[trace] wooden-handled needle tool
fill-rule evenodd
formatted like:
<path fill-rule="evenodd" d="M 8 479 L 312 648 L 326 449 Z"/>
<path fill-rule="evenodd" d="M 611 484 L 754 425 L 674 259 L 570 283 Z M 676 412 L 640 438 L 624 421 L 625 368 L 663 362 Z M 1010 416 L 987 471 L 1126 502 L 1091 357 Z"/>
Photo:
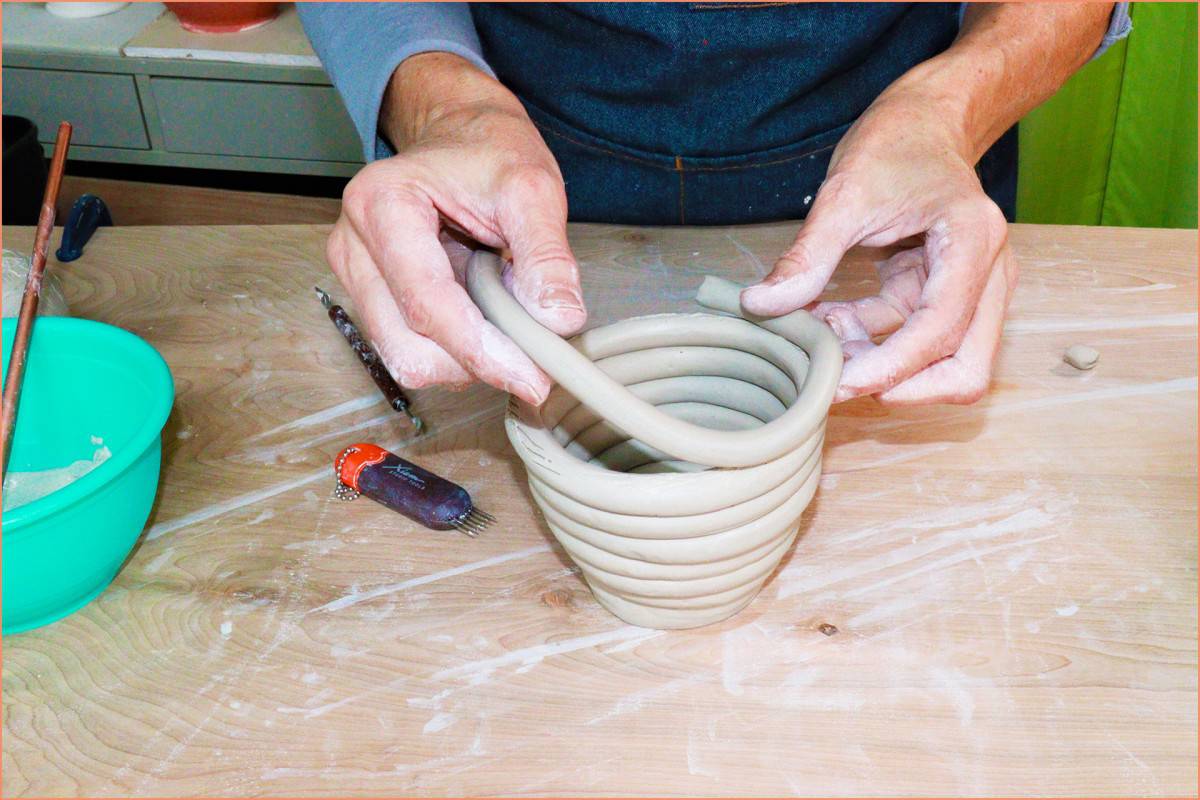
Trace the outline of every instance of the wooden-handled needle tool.
<path fill-rule="evenodd" d="M 363 337 L 346 312 L 340 305 L 333 304 L 328 294 L 318 287 L 314 287 L 317 297 L 328 312 L 328 316 L 350 345 L 390 405 L 394 410 L 405 414 L 412 423 L 415 432 L 419 434 L 423 427 L 422 421 L 413 412 L 409 401 L 401 388 L 391 376 L 379 355 Z"/>
<path fill-rule="evenodd" d="M 59 126 L 35 236 L 30 269 L 27 276 L 16 330 L 9 358 L 2 398 L 2 417 L 0 421 L 0 446 L 2 453 L 0 464 L 0 482 L 7 471 L 21 390 L 27 360 L 32 329 L 39 305 L 49 243 L 55 219 L 55 209 L 65 167 L 72 131 L 71 123 L 63 121 Z"/>

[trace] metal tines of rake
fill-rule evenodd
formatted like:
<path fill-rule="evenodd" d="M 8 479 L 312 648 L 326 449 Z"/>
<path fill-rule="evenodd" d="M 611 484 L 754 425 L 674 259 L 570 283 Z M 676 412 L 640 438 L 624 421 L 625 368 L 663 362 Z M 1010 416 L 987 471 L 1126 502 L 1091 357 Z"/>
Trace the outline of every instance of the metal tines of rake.
<path fill-rule="evenodd" d="M 477 536 L 490 525 L 497 521 L 495 517 L 476 507 L 472 507 L 468 512 L 451 521 L 451 525 L 457 530 L 473 538 Z"/>

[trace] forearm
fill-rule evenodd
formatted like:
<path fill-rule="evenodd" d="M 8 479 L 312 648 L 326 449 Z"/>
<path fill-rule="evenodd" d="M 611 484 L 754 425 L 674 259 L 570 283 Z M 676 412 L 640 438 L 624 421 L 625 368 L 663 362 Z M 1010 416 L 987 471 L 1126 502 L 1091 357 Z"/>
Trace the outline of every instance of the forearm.
<path fill-rule="evenodd" d="M 429 127 L 456 113 L 476 114 L 488 111 L 501 111 L 524 117 L 525 112 L 518 99 L 493 77 L 469 61 L 451 53 L 429 52 L 409 57 L 394 70 L 384 94 L 379 116 L 379 131 L 398 152 L 419 139 Z"/>
<path fill-rule="evenodd" d="M 903 105 L 914 98 L 937 109 L 950 145 L 973 165 L 1004 131 L 1051 95 L 1092 56 L 1104 36 L 1112 8 L 1112 3 L 971 4 L 966 10 L 960 34 L 950 48 L 906 73 L 882 94 L 877 103 Z"/>
<path fill-rule="evenodd" d="M 342 98 L 363 142 L 365 159 L 369 161 L 389 155 L 387 144 L 376 135 L 382 126 L 380 115 L 382 99 L 399 64 L 422 53 L 456 54 L 465 63 L 474 63 L 477 73 L 488 74 L 469 9 L 462 3 L 309 3 L 297 3 L 301 20 L 316 52 Z"/>

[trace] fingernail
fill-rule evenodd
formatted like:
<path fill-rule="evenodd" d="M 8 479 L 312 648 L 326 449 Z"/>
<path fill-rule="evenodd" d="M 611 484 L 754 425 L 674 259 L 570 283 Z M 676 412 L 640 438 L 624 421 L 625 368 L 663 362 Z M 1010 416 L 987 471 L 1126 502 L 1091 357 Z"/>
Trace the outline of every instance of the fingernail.
<path fill-rule="evenodd" d="M 573 289 L 563 286 L 546 286 L 541 292 L 538 298 L 538 303 L 542 308 L 549 309 L 563 308 L 582 309 L 582 302 L 577 293 Z"/>
<path fill-rule="evenodd" d="M 756 298 L 768 293 L 769 287 L 762 283 L 746 287 L 741 293 L 741 297 L 743 300 L 747 298 Z"/>
<path fill-rule="evenodd" d="M 778 279 L 774 280 L 765 280 L 753 286 L 748 287 L 745 291 L 750 293 L 767 297 L 779 293 L 781 285 L 790 279 Z"/>
<path fill-rule="evenodd" d="M 757 285 L 764 288 L 769 288 L 777 286 L 796 277 L 796 275 L 788 272 L 777 272 L 773 271 L 761 280 Z"/>
<path fill-rule="evenodd" d="M 545 400 L 548 392 L 540 392 L 533 387 L 530 383 L 523 381 L 512 381 L 505 389 L 511 394 L 515 394 L 536 406 L 540 406 Z"/>
<path fill-rule="evenodd" d="M 792 310 L 789 306 L 788 299 L 785 294 L 782 298 L 772 285 L 760 284 L 743 290 L 740 297 L 741 303 L 744 308 L 752 313 L 766 315 L 776 315 Z"/>
<path fill-rule="evenodd" d="M 824 321 L 833 331 L 838 338 L 843 342 L 848 338 L 840 320 L 835 314 L 831 313 L 825 316 Z"/>

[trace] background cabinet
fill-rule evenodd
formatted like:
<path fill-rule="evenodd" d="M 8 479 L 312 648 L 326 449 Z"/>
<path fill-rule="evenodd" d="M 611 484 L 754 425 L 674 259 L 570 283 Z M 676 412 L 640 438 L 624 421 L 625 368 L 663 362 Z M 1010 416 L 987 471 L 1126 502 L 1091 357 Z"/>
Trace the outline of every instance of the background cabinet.
<path fill-rule="evenodd" d="M 293 6 L 287 6 L 279 18 L 258 29 L 240 34 L 209 36 L 184 33 L 172 15 L 159 4 L 134 4 L 115 14 L 91 20 L 62 20 L 48 14 L 41 3 L 3 4 L 3 113 L 28 117 L 35 122 L 48 153 L 59 121 L 68 118 L 75 126 L 71 154 L 73 159 L 145 165 L 335 176 L 352 176 L 362 164 L 361 145 L 353 124 L 305 38 Z"/>

